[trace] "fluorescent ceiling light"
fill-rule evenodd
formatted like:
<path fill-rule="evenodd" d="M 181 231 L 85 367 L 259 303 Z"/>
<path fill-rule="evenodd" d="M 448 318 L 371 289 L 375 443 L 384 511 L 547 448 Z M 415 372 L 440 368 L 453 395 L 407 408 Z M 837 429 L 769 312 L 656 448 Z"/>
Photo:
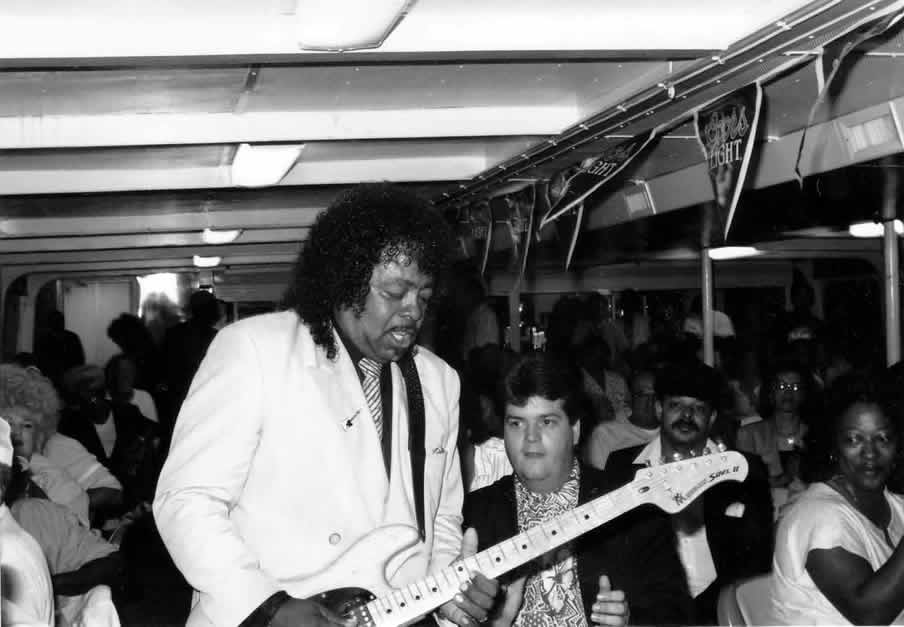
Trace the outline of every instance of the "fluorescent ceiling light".
<path fill-rule="evenodd" d="M 882 223 L 869 221 L 851 224 L 848 230 L 850 235 L 856 238 L 878 238 L 884 236 L 884 227 Z M 894 229 L 897 235 L 904 235 L 904 223 L 900 220 L 896 219 L 894 222 Z"/>
<path fill-rule="evenodd" d="M 209 228 L 205 228 L 202 232 L 202 239 L 204 243 L 213 245 L 230 243 L 236 240 L 242 232 L 242 229 L 226 230 L 220 230 Z"/>
<path fill-rule="evenodd" d="M 221 262 L 222 258 L 219 256 L 214 256 L 206 257 L 197 255 L 193 255 L 193 263 L 196 267 L 201 268 L 209 268 L 218 266 Z"/>
<path fill-rule="evenodd" d="M 285 145 L 253 145 L 246 143 L 241 143 L 237 151 L 231 167 L 231 179 L 233 185 L 244 187 L 258 187 L 278 184 L 294 165 L 300 155 L 305 144 Z"/>
<path fill-rule="evenodd" d="M 300 47 L 306 50 L 341 51 L 361 49 L 378 48 L 406 15 L 417 0 L 298 0 L 296 12 L 298 23 L 298 39 Z"/>
<path fill-rule="evenodd" d="M 763 251 L 751 246 L 726 246 L 722 247 L 709 249 L 708 253 L 710 258 L 717 261 L 750 257 L 760 255 Z"/>

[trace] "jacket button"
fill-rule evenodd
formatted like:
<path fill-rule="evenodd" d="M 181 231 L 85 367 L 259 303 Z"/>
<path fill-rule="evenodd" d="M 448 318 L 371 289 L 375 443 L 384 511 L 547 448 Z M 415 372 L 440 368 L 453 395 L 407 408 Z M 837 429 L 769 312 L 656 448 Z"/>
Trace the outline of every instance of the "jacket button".
<path fill-rule="evenodd" d="M 339 544 L 342 538 L 340 534 L 338 533 L 332 533 L 329 537 L 329 542 L 331 545 L 335 545 Z"/>

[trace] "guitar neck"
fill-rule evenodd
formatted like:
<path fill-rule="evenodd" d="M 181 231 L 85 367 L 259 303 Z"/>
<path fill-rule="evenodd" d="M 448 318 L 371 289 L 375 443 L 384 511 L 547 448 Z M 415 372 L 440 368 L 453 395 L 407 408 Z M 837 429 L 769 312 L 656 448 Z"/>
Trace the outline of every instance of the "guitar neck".
<path fill-rule="evenodd" d="M 570 541 L 647 501 L 639 495 L 636 486 L 632 483 L 579 506 L 556 518 L 545 522 L 470 557 L 458 560 L 447 567 L 406 587 L 393 590 L 390 594 L 367 603 L 366 608 L 369 615 L 366 624 L 383 627 L 395 627 L 428 613 L 454 597 L 460 590 L 462 584 L 468 581 L 478 572 L 490 579 L 494 579 Z"/>

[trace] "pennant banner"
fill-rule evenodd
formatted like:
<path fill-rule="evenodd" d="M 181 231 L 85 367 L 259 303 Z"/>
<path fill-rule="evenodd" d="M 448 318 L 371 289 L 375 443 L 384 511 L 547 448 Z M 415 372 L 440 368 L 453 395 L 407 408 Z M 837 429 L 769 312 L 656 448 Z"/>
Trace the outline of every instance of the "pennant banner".
<path fill-rule="evenodd" d="M 562 240 L 568 242 L 568 248 L 565 259 L 565 270 L 570 269 L 576 245 L 582 226 L 585 204 L 581 202 L 569 212 L 562 216 L 556 224 Z"/>
<path fill-rule="evenodd" d="M 537 191 L 536 186 L 532 185 L 530 189 L 531 193 L 529 213 L 529 218 L 526 230 L 523 235 L 522 246 L 523 249 L 519 273 L 518 285 L 520 286 L 525 274 L 530 250 L 533 239 L 533 231 L 535 222 Z"/>
<path fill-rule="evenodd" d="M 579 205 L 591 194 L 609 181 L 626 167 L 655 137 L 655 129 L 651 129 L 638 137 L 618 144 L 597 157 L 586 159 L 577 166 L 561 171 L 553 180 L 559 179 L 564 182 L 550 185 L 551 207 L 541 221 L 539 228 L 542 229 Z"/>
<path fill-rule="evenodd" d="M 904 11 L 897 7 L 885 15 L 874 16 L 866 23 L 860 25 L 841 37 L 823 47 L 815 64 L 818 92 L 816 99 L 810 111 L 806 125 L 803 130 L 799 144 L 796 158 L 794 172 L 799 184 L 803 184 L 803 176 L 800 170 L 800 163 L 803 153 L 807 131 L 812 125 L 817 111 L 827 96 L 829 89 L 837 75 L 842 63 L 849 53 L 863 43 L 885 32 L 904 17 Z"/>
<path fill-rule="evenodd" d="M 708 246 L 719 246 L 727 237 L 744 183 L 754 147 L 762 98 L 762 89 L 758 82 L 738 90 L 718 100 L 704 109 L 695 112 L 695 124 L 697 136 L 705 156 L 708 171 L 715 195 L 716 209 L 704 223 L 704 229 L 709 231 L 704 236 L 704 244 Z"/>
<path fill-rule="evenodd" d="M 535 228 L 533 232 L 533 238 L 535 246 L 551 247 L 554 255 L 560 255 L 564 262 L 565 270 L 569 269 L 582 224 L 584 203 L 579 204 L 563 214 L 554 222 L 545 229 Z M 539 221 L 539 217 L 547 214 L 551 203 L 550 199 L 560 198 L 561 194 L 557 194 L 553 186 L 560 184 L 555 177 L 550 181 L 538 181 L 536 190 L 535 221 Z"/>
<path fill-rule="evenodd" d="M 534 210 L 536 202 L 536 188 L 532 185 L 516 193 L 510 194 L 504 198 L 507 214 L 505 218 L 506 228 L 512 243 L 509 270 L 518 274 L 519 282 L 525 271 L 531 242 L 534 218 Z"/>
<path fill-rule="evenodd" d="M 458 224 L 458 240 L 465 257 L 476 260 L 479 265 L 481 276 L 485 272 L 492 240 L 492 214 L 488 203 L 484 201 L 465 208 L 461 212 Z"/>

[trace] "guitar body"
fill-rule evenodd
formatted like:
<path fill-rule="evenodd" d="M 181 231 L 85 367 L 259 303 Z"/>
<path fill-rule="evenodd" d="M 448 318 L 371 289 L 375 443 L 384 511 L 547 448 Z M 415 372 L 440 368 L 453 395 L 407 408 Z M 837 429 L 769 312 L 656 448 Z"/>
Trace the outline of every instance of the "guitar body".
<path fill-rule="evenodd" d="M 328 567 L 316 575 L 326 590 L 315 597 L 321 603 L 342 616 L 358 618 L 361 625 L 367 624 L 365 614 L 361 612 L 364 605 L 378 596 L 389 593 L 392 589 L 386 579 L 386 567 L 392 557 L 416 544 L 420 540 L 417 528 L 404 525 L 387 525 L 376 529 L 361 538 L 347 549 Z"/>

